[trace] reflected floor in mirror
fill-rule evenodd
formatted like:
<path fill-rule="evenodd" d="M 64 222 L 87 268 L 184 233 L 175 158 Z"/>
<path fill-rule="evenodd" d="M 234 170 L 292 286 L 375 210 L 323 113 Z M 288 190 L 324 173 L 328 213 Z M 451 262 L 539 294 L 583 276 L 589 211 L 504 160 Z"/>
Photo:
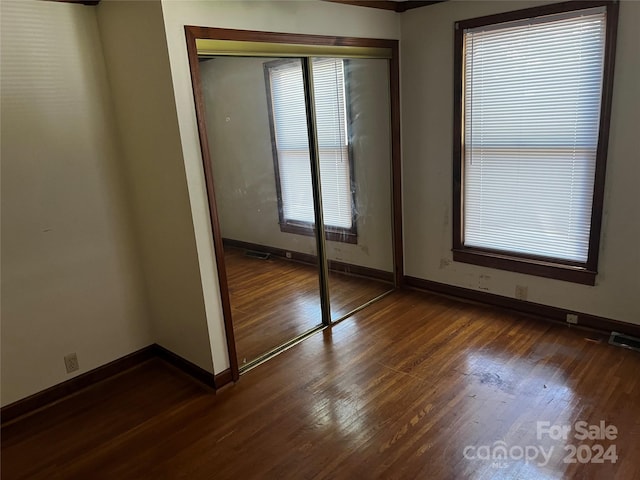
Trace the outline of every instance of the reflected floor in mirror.
<path fill-rule="evenodd" d="M 321 324 L 321 315 L 318 280 L 318 266 L 311 265 L 273 256 L 265 260 L 245 255 L 246 250 L 234 247 L 225 247 L 225 260 L 239 367 L 254 359 Z M 331 315 L 333 319 L 339 318 L 377 297 L 393 289 L 393 285 L 379 280 L 336 272 L 330 272 Z"/>

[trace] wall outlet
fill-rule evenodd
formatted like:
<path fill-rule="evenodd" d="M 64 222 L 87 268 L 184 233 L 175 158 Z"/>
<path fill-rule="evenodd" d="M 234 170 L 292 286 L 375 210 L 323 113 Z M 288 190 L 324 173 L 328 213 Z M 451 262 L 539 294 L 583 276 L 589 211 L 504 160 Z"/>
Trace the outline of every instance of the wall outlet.
<path fill-rule="evenodd" d="M 67 373 L 71 373 L 78 370 L 79 369 L 79 365 L 77 355 L 75 352 L 65 356 L 64 359 L 65 364 Z"/>
<path fill-rule="evenodd" d="M 291 259 L 292 257 L 292 256 L 291 252 L 288 252 L 288 250 L 285 254 L 285 255 L 287 259 Z"/>
<path fill-rule="evenodd" d="M 578 315 L 576 314 L 567 313 L 566 318 L 567 323 L 574 324 L 578 324 Z"/>
<path fill-rule="evenodd" d="M 516 285 L 515 290 L 515 295 L 516 299 L 523 300 L 527 300 L 528 294 L 528 286 Z"/>

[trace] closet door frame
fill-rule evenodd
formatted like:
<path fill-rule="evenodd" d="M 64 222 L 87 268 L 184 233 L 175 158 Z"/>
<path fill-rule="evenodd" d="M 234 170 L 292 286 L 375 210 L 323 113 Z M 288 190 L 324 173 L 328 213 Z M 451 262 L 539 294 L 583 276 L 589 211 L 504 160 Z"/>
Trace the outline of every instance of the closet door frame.
<path fill-rule="evenodd" d="M 393 251 L 395 288 L 403 287 L 402 199 L 401 190 L 400 100 L 399 91 L 399 46 L 396 40 L 281 33 L 191 26 L 184 26 L 195 105 L 203 168 L 206 186 L 214 249 L 217 266 L 231 376 L 224 383 L 238 380 L 240 374 L 235 342 L 222 235 L 215 196 L 213 173 L 206 126 L 205 104 L 199 67 L 199 56 L 203 49 L 210 48 L 209 55 L 225 54 L 223 45 L 231 45 L 239 51 L 244 50 L 246 56 L 303 57 L 304 75 L 309 76 L 309 58 L 316 56 L 334 56 L 367 58 L 370 52 L 383 52 L 389 60 L 391 151 Z M 331 325 L 327 279 L 327 261 L 324 249 L 325 237 L 321 209 L 316 207 L 317 240 L 323 325 Z M 311 153 L 314 197 L 320 192 L 317 152 Z M 312 129 L 314 121 L 309 121 L 310 149 L 316 150 L 315 135 Z M 312 117 L 313 100 L 309 92 L 305 91 L 309 117 Z M 306 87 L 311 79 L 305 78 Z M 274 47 L 265 44 L 279 44 Z M 306 53 L 300 54 L 301 49 Z"/>

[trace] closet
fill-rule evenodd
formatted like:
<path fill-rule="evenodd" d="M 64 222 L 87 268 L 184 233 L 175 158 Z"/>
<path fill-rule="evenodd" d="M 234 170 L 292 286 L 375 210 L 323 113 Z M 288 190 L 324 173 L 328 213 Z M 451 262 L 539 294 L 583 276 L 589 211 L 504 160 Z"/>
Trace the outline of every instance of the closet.
<path fill-rule="evenodd" d="M 397 72 L 397 42 L 390 40 L 353 39 L 187 27 L 187 40 L 212 225 L 231 364 L 234 377 L 323 328 L 341 320 L 392 291 L 398 284 L 401 262 Z"/>

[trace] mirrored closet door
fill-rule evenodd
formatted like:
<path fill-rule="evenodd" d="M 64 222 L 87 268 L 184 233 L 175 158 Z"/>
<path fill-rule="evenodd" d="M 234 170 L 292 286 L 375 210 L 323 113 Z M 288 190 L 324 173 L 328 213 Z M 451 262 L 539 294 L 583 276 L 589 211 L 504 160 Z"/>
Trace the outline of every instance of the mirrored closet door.
<path fill-rule="evenodd" d="M 344 48 L 332 46 L 326 51 L 317 46 L 307 53 L 305 45 L 214 40 L 220 32 L 236 32 L 217 29 L 195 29 L 209 38 L 201 39 L 188 33 L 190 58 L 220 282 L 232 367 L 242 372 L 318 330 L 340 320 L 396 288 L 397 226 L 394 217 L 393 172 L 392 97 L 389 48 Z"/>
<path fill-rule="evenodd" d="M 391 162 L 391 142 L 388 59 L 330 58 L 312 58 L 313 95 L 324 218 L 329 291 L 332 321 L 336 321 L 394 288 Z"/>
<path fill-rule="evenodd" d="M 314 233 L 314 206 L 302 65 L 301 59 L 283 59 L 223 56 L 200 59 L 200 69 L 206 114 L 206 122 L 220 230 L 222 237 L 237 356 L 241 367 L 322 324 L 316 243 Z M 296 233 L 296 229 L 308 229 L 310 235 Z"/>

